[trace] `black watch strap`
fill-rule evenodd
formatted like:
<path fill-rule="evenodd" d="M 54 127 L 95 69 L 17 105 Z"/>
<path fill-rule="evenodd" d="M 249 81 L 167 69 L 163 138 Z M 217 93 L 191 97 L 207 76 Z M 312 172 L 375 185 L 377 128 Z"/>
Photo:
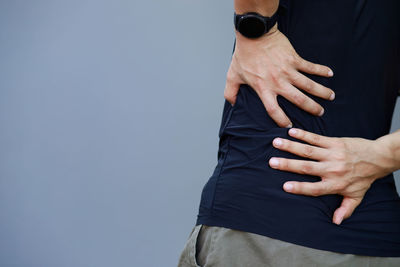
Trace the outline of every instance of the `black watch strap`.
<path fill-rule="evenodd" d="M 261 36 L 269 31 L 276 23 L 278 19 L 278 13 L 279 7 L 276 12 L 270 17 L 266 17 L 261 15 L 261 14 L 254 12 L 250 12 L 242 14 L 236 14 L 236 12 L 234 12 L 234 21 L 235 29 L 239 31 L 240 31 L 239 26 L 240 21 L 251 17 L 256 18 L 263 22 L 265 26 L 264 30 L 260 36 Z"/>

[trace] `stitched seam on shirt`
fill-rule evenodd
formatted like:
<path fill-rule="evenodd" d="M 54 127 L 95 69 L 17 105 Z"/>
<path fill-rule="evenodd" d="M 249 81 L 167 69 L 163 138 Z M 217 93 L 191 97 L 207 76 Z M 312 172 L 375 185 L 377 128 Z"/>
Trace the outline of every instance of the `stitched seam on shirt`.
<path fill-rule="evenodd" d="M 228 136 L 227 139 L 227 150 L 224 156 L 224 158 L 217 176 L 217 180 L 216 181 L 214 190 L 213 195 L 213 199 L 211 205 L 211 214 L 213 217 L 214 213 L 214 205 L 216 194 L 217 188 L 219 183 L 222 170 L 225 164 L 226 159 L 228 155 L 230 148 L 230 141 L 232 137 L 233 136 Z"/>
<path fill-rule="evenodd" d="M 217 189 L 219 182 L 222 170 L 225 164 L 225 162 L 230 150 L 230 141 L 232 137 L 233 136 L 229 135 L 227 137 L 226 143 L 227 149 L 220 167 L 215 184 L 215 186 L 213 192 L 213 197 L 212 202 L 210 206 L 211 216 L 215 215 L 214 214 L 214 205 L 216 194 Z M 231 119 L 233 115 L 235 109 L 232 107 L 229 114 L 226 122 L 222 131 L 223 132 Z"/>

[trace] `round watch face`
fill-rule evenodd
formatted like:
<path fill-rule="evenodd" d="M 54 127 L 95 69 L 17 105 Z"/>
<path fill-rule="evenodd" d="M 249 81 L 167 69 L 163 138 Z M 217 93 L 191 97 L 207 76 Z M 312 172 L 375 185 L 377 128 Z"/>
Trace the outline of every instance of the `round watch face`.
<path fill-rule="evenodd" d="M 238 25 L 238 29 L 240 33 L 249 38 L 255 38 L 259 37 L 264 34 L 265 29 L 265 25 L 263 21 L 263 20 L 256 16 L 248 15 L 250 16 L 245 16 L 240 19 Z"/>

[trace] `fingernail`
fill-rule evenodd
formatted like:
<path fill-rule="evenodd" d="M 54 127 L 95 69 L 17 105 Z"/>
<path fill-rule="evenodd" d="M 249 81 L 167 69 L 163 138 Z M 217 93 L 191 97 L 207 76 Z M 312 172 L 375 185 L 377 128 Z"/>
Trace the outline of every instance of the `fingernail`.
<path fill-rule="evenodd" d="M 279 164 L 279 160 L 275 158 L 271 158 L 269 162 L 270 166 L 273 167 L 277 167 Z"/>
<path fill-rule="evenodd" d="M 273 141 L 273 143 L 277 146 L 283 145 L 282 144 L 282 140 L 279 138 L 275 138 Z"/>
<path fill-rule="evenodd" d="M 294 135 L 297 134 L 297 130 L 293 128 L 289 130 L 289 133 Z"/>
<path fill-rule="evenodd" d="M 284 189 L 287 191 L 291 191 L 293 188 L 293 184 L 291 183 L 285 183 L 284 185 Z"/>
<path fill-rule="evenodd" d="M 320 113 L 317 115 L 322 116 L 324 113 L 324 109 L 322 109 Z"/>
<path fill-rule="evenodd" d="M 335 98 L 335 93 L 333 92 L 330 97 L 329 99 L 332 100 Z"/>
<path fill-rule="evenodd" d="M 329 69 L 328 76 L 332 77 L 333 76 L 333 72 L 334 71 L 330 70 Z"/>
<path fill-rule="evenodd" d="M 292 123 L 290 123 L 285 127 L 287 128 L 291 128 L 293 126 Z"/>
<path fill-rule="evenodd" d="M 338 225 L 342 222 L 343 218 L 344 217 L 338 217 L 340 218 L 336 220 L 336 224 Z"/>
<path fill-rule="evenodd" d="M 344 217 L 344 213 L 345 213 L 343 209 L 339 209 L 336 213 L 336 222 L 334 222 L 338 225 L 341 223 Z"/>

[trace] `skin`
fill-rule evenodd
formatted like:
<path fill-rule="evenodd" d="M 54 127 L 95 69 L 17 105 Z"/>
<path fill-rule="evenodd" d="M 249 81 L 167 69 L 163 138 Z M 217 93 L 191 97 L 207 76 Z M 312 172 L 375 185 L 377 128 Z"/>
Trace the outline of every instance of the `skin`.
<path fill-rule="evenodd" d="M 318 64 L 312 63 L 300 57 L 296 52 L 286 36 L 278 30 L 277 23 L 271 30 L 260 38 L 252 39 L 246 38 L 236 31 L 236 45 L 227 74 L 226 84 L 224 92 L 224 98 L 234 106 L 240 85 L 241 84 L 248 84 L 255 90 L 262 101 L 270 117 L 281 127 L 292 127 L 292 123 L 278 104 L 277 99 L 278 94 L 282 96 L 302 109 L 316 116 L 322 116 L 324 111 L 323 107 L 311 98 L 298 89 L 299 88 L 311 94 L 327 100 L 333 100 L 335 96 L 332 90 L 320 84 L 315 82 L 304 75 L 300 71 L 311 74 L 327 77 L 333 76 L 333 72 L 329 67 Z M 252 10 L 256 10 L 265 15 L 270 15 L 274 13 L 277 8 L 278 1 L 253 1 L 235 0 L 235 11 L 239 14 Z"/>
<path fill-rule="evenodd" d="M 264 16 L 271 16 L 277 9 L 279 4 L 279 0 L 234 0 L 234 8 L 236 12 L 236 13 L 240 14 L 248 12 L 255 12 L 259 13 Z"/>
<path fill-rule="evenodd" d="M 361 202 L 365 194 L 374 181 L 400 169 L 400 129 L 393 133 L 386 135 L 375 140 L 371 140 L 362 138 L 346 137 L 329 137 L 317 134 L 297 128 L 292 128 L 287 132 L 290 136 L 306 142 L 306 144 L 278 137 L 273 140 L 273 146 L 278 149 L 292 153 L 312 160 L 302 160 L 272 157 L 269 161 L 269 165 L 273 168 L 296 173 L 319 176 L 322 180 L 318 182 L 305 182 L 289 181 L 283 184 L 283 189 L 290 193 L 313 196 L 317 196 L 331 194 L 339 194 L 343 196 L 342 204 L 335 211 L 333 217 L 333 222 L 339 225 L 343 219 L 349 218 L 356 208 Z M 288 187 L 292 184 L 292 188 Z"/>
<path fill-rule="evenodd" d="M 274 139 L 273 144 L 276 148 L 310 159 L 311 160 L 298 160 L 272 157 L 268 162 L 271 167 L 285 171 L 303 174 L 307 174 L 321 177 L 321 181 L 312 183 L 307 182 L 287 181 L 282 188 L 289 193 L 316 196 L 331 194 L 339 194 L 344 196 L 341 206 L 336 209 L 333 216 L 333 222 L 339 224 L 345 219 L 350 217 L 374 181 L 400 168 L 400 129 L 395 132 L 373 140 L 350 137 L 327 137 L 300 129 L 289 129 L 289 135 L 309 144 L 305 144 L 281 138 Z M 326 99 L 333 100 L 335 96 L 332 90 L 317 83 L 303 75 L 299 71 L 326 77 L 333 77 L 333 72 L 329 67 L 307 61 L 299 56 L 284 34 L 280 32 L 276 25 L 267 33 L 258 39 L 248 39 L 236 31 L 236 46 L 228 72 L 224 94 L 225 99 L 234 105 L 240 84 L 248 84 L 255 90 L 262 101 L 270 117 L 281 127 L 292 127 L 290 120 L 279 106 L 276 99 L 277 95 L 281 95 L 291 102 L 314 115 L 322 116 L 324 110 L 320 105 L 302 93 L 299 89 L 304 90 L 313 95 Z M 235 12 L 239 14 L 255 11 L 265 16 L 271 16 L 278 8 L 279 0 L 234 0 Z M 294 185 L 291 190 L 286 186 L 290 184 Z"/>

